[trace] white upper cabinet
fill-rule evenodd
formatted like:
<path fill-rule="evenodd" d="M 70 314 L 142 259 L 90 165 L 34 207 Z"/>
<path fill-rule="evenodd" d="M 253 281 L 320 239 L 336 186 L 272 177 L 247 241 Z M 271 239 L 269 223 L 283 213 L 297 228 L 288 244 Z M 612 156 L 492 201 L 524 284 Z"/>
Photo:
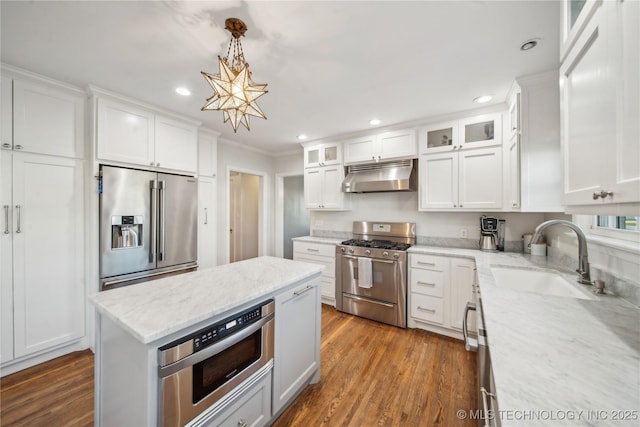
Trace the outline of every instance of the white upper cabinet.
<path fill-rule="evenodd" d="M 413 158 L 417 157 L 417 150 L 415 129 L 407 129 L 403 130 L 393 131 L 363 137 L 344 142 L 345 165 L 361 163 L 367 163 L 399 159 Z"/>
<path fill-rule="evenodd" d="M 215 177 L 217 172 L 217 138 L 219 134 L 204 129 L 200 129 L 198 135 L 198 173 L 200 176 Z"/>
<path fill-rule="evenodd" d="M 560 67 L 561 123 L 564 166 L 564 204 L 571 207 L 571 212 L 600 213 L 615 213 L 610 204 L 640 203 L 640 142 L 639 121 L 640 78 L 639 39 L 640 3 L 632 1 L 620 2 L 595 2 L 589 18 L 585 22 Z M 579 204 L 586 208 L 576 208 Z"/>
<path fill-rule="evenodd" d="M 502 144 L 502 125 L 500 112 L 492 114 L 486 114 L 468 118 L 461 119 L 459 122 L 459 135 L 460 149 L 493 146 Z"/>
<path fill-rule="evenodd" d="M 168 116 L 152 110 L 148 107 L 108 97 L 103 97 L 99 94 L 97 98 L 97 159 L 102 160 L 127 163 L 144 167 L 155 167 L 196 174 L 198 167 L 198 123 Z"/>
<path fill-rule="evenodd" d="M 304 147 L 304 168 L 327 166 L 342 164 L 342 147 L 340 143 L 324 143 Z"/>
<path fill-rule="evenodd" d="M 342 182 L 344 179 L 344 168 L 340 165 L 308 169 L 304 172 L 304 189 L 305 207 L 314 210 L 350 210 L 350 200 L 349 196 L 342 192 Z"/>
<path fill-rule="evenodd" d="M 165 168 L 190 172 L 197 172 L 198 158 L 198 131 L 197 126 L 156 114 L 155 119 L 155 166 Z"/>
<path fill-rule="evenodd" d="M 423 137 L 420 143 L 419 177 L 419 211 L 442 210 L 500 210 L 503 205 L 503 169 L 501 115 L 497 113 L 484 115 L 431 125 L 424 128 Z"/>
<path fill-rule="evenodd" d="M 47 154 L 76 158 L 82 158 L 84 154 L 84 142 L 85 96 L 81 91 L 44 82 L 17 79 L 13 80 L 3 76 L 2 87 L 2 148 L 32 153 Z"/>
<path fill-rule="evenodd" d="M 98 113 L 97 118 L 97 159 L 116 161 L 149 166 L 154 163 L 154 114 L 146 110 L 107 99 L 99 98 L 97 102 Z"/>

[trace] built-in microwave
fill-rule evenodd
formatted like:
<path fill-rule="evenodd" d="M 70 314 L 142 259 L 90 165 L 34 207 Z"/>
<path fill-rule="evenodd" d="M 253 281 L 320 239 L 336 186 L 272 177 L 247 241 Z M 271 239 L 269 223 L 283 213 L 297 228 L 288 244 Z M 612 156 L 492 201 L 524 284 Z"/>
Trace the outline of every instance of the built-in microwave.
<path fill-rule="evenodd" d="M 159 348 L 159 425 L 167 427 L 183 426 L 214 405 L 217 401 L 260 370 L 273 359 L 274 315 L 274 301 L 270 300 L 250 308 Z"/>

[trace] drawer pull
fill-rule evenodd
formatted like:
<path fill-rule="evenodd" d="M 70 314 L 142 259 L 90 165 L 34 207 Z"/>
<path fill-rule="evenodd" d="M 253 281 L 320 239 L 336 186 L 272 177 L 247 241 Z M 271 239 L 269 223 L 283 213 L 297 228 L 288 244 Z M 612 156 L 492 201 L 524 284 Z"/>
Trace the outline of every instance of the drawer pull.
<path fill-rule="evenodd" d="M 434 283 L 425 282 L 421 281 L 418 280 L 417 283 L 419 284 L 433 287 L 437 285 Z"/>
<path fill-rule="evenodd" d="M 417 306 L 417 309 L 423 311 L 431 313 L 436 313 L 436 310 L 434 309 L 427 308 L 419 306 Z"/>
<path fill-rule="evenodd" d="M 423 265 L 434 266 L 437 264 L 433 262 L 429 262 L 419 261 L 417 262 L 419 265 Z"/>
<path fill-rule="evenodd" d="M 307 251 L 312 252 L 319 252 L 319 249 L 307 248 Z"/>
<path fill-rule="evenodd" d="M 298 296 L 303 294 L 313 289 L 313 286 L 309 285 L 308 285 L 303 289 L 298 291 L 294 291 L 293 294 L 294 296 Z"/>

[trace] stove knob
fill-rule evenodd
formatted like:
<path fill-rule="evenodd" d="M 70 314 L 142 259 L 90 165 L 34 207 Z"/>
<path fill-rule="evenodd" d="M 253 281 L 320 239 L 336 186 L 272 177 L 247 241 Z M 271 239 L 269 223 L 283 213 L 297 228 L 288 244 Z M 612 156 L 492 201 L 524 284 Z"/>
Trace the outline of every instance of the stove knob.
<path fill-rule="evenodd" d="M 384 257 L 388 257 L 389 255 L 390 254 L 386 251 L 382 253 L 384 254 L 383 255 Z"/>
<path fill-rule="evenodd" d="M 354 249 L 353 248 L 349 248 L 349 252 L 352 253 L 354 253 Z"/>
<path fill-rule="evenodd" d="M 394 253 L 393 257 L 396 259 L 398 259 L 400 255 L 398 253 Z"/>
<path fill-rule="evenodd" d="M 365 253 L 366 255 L 370 255 L 371 253 L 372 252 L 368 249 L 364 251 L 366 252 Z"/>
<path fill-rule="evenodd" d="M 342 253 L 346 252 L 346 248 L 345 247 L 341 247 L 341 252 L 344 252 Z"/>

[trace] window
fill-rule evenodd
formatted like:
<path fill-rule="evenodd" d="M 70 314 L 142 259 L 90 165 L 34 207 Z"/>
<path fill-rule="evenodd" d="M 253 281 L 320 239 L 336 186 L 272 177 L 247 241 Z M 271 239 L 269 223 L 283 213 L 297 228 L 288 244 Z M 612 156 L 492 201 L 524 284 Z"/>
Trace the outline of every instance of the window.
<path fill-rule="evenodd" d="M 618 230 L 624 230 L 639 231 L 639 217 L 633 216 L 595 216 L 595 226 L 600 228 L 604 228 Z"/>

